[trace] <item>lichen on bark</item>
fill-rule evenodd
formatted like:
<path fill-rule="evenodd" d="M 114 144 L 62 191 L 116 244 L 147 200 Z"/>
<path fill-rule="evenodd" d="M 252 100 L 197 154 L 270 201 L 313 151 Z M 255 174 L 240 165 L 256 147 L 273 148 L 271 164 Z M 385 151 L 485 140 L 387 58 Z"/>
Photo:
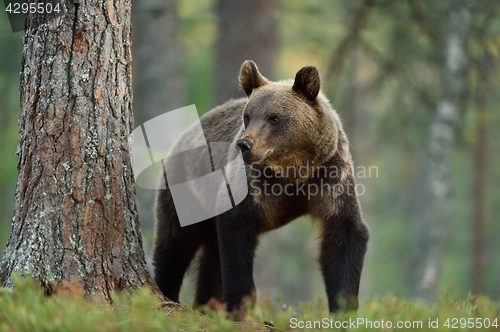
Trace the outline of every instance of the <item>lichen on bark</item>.
<path fill-rule="evenodd" d="M 19 271 L 36 279 L 50 292 L 52 282 L 77 279 L 88 294 L 97 294 L 110 302 L 109 290 L 132 290 L 145 284 L 157 289 L 146 269 L 134 192 L 130 152 L 127 137 L 133 128 L 132 97 L 130 0 L 83 0 L 79 3 L 65 1 L 67 14 L 44 24 L 38 25 L 36 16 L 28 15 L 25 29 L 20 91 L 21 99 L 21 112 L 19 121 L 18 176 L 15 195 L 16 202 L 11 232 L 0 267 L 0 285 L 12 287 L 12 272 Z"/>

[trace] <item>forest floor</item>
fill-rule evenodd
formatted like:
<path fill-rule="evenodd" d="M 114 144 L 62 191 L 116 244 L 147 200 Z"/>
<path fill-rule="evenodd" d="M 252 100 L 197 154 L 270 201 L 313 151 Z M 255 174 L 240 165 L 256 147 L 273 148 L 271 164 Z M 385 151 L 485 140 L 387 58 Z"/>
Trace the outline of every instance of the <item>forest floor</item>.
<path fill-rule="evenodd" d="M 326 330 L 358 331 L 381 330 L 391 331 L 400 330 L 444 331 L 499 330 L 500 320 L 500 303 L 495 303 L 484 297 L 471 297 L 460 300 L 449 297 L 443 298 L 432 304 L 426 304 L 393 297 L 388 297 L 364 301 L 357 312 L 328 315 L 326 302 L 322 300 L 300 304 L 294 307 L 279 303 L 274 305 L 268 300 L 264 300 L 257 306 L 249 311 L 243 321 L 236 323 L 228 318 L 223 311 L 207 311 L 204 315 L 183 306 L 159 305 L 157 297 L 148 289 L 142 289 L 132 295 L 124 293 L 113 294 L 113 305 L 105 304 L 98 300 L 87 300 L 77 288 L 63 287 L 50 297 L 45 297 L 30 279 L 16 280 L 16 290 L 0 288 L 0 331 L 187 331 L 303 331 Z"/>

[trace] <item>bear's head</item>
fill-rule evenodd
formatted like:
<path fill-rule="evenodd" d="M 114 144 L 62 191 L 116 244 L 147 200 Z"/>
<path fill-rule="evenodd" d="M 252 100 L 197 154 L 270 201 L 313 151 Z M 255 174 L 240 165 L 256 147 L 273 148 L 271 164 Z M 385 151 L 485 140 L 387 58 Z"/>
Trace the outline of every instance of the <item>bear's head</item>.
<path fill-rule="evenodd" d="M 312 66 L 303 67 L 297 73 L 294 81 L 272 82 L 261 75 L 256 64 L 252 61 L 245 61 L 241 68 L 239 79 L 242 88 L 248 97 L 248 101 L 243 111 L 243 126 L 236 142 L 242 152 L 245 163 L 268 166 L 278 172 L 288 167 L 315 166 L 321 165 L 335 154 L 337 147 L 337 140 L 340 123 L 338 117 L 326 98 L 320 91 L 320 78 L 317 69 Z"/>

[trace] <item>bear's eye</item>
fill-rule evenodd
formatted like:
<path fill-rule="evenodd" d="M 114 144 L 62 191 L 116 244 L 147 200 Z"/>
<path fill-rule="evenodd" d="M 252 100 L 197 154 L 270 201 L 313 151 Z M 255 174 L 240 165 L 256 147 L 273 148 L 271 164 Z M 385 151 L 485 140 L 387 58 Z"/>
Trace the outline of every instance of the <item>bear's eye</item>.
<path fill-rule="evenodd" d="M 244 124 L 245 128 L 247 126 L 250 119 L 248 115 L 244 115 Z"/>
<path fill-rule="evenodd" d="M 277 124 L 279 121 L 279 117 L 275 115 L 273 117 L 272 115 L 269 119 L 269 121 L 273 124 Z"/>

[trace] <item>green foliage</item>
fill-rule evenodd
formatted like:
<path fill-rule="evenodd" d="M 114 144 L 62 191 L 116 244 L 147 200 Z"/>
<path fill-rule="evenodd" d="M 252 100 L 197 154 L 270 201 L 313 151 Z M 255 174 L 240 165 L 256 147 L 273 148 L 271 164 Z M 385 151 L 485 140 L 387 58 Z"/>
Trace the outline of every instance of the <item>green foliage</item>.
<path fill-rule="evenodd" d="M 88 300 L 76 289 L 59 288 L 55 294 L 49 297 L 44 297 L 41 291 L 30 278 L 22 279 L 15 278 L 15 290 L 0 288 L 0 331 L 188 331 L 266 331 L 273 330 L 263 324 L 268 321 L 275 326 L 278 331 L 288 330 L 300 322 L 315 321 L 331 324 L 355 321 L 361 323 L 353 329 L 352 325 L 341 330 L 371 330 L 365 326 L 369 320 L 375 325 L 383 319 L 386 327 L 388 321 L 395 325 L 399 321 L 415 323 L 420 322 L 425 330 L 430 322 L 438 319 L 439 327 L 437 331 L 448 330 L 444 325 L 447 319 L 489 318 L 493 322 L 499 315 L 499 305 L 483 297 L 475 298 L 470 296 L 465 300 L 459 301 L 449 296 L 443 297 L 438 303 L 431 305 L 393 297 L 385 297 L 379 300 L 366 300 L 357 313 L 341 313 L 334 315 L 329 315 L 325 301 L 320 300 L 300 304 L 296 307 L 290 307 L 279 302 L 274 307 L 269 301 L 265 301 L 249 311 L 244 320 L 237 323 L 229 320 L 225 312 L 207 309 L 204 315 L 184 307 L 167 306 L 160 308 L 157 297 L 147 288 L 141 289 L 132 295 L 125 293 L 114 293 L 112 297 L 114 302 L 112 306 L 101 303 L 98 299 Z M 316 328 L 300 329 L 296 330 L 320 330 L 316 324 Z M 358 319 L 364 319 L 363 323 Z"/>

